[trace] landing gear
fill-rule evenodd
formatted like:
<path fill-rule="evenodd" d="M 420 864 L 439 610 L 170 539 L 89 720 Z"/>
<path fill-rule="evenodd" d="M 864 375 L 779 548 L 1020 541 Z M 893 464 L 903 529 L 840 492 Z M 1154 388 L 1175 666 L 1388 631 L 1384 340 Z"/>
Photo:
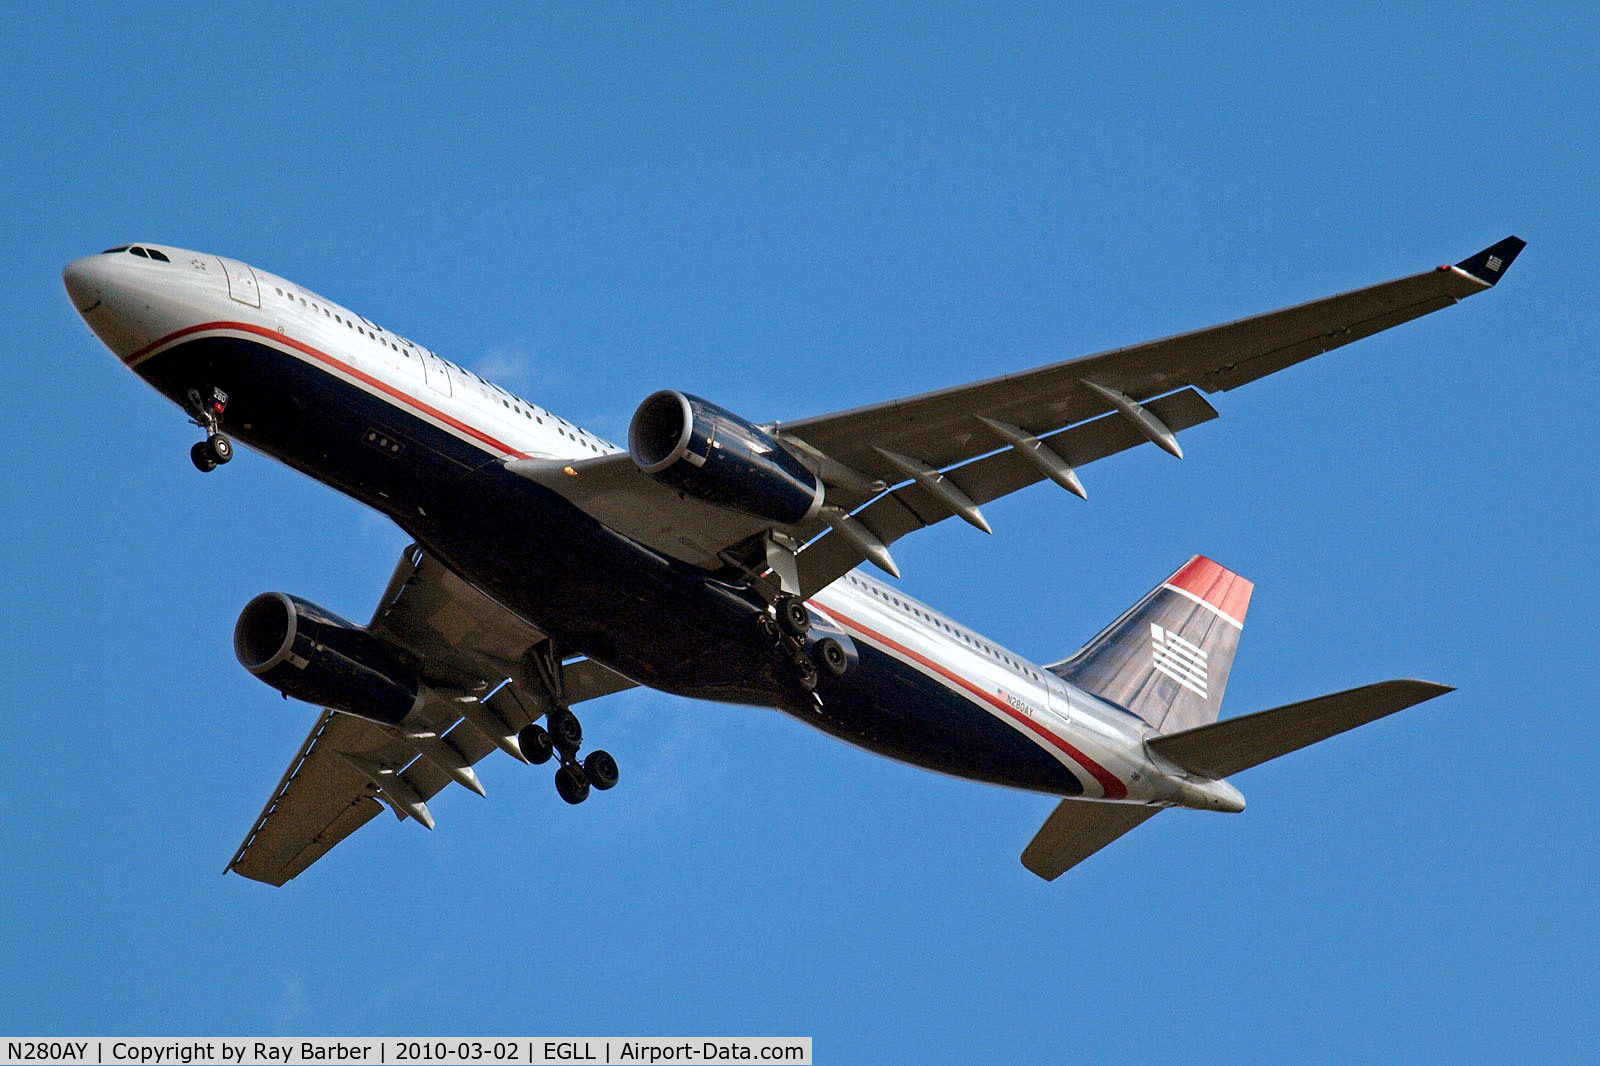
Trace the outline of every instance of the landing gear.
<path fill-rule="evenodd" d="M 795 683 L 803 693 L 813 693 L 822 679 L 842 676 L 849 669 L 849 657 L 843 645 L 836 638 L 824 637 L 807 647 L 807 636 L 811 629 L 811 614 L 804 600 L 796 595 L 786 593 L 777 597 L 771 614 L 764 612 L 757 615 L 757 626 L 760 636 L 780 657 L 788 660 L 793 666 Z"/>
<path fill-rule="evenodd" d="M 838 640 L 830 637 L 823 639 L 816 644 L 813 653 L 815 661 L 824 672 L 833 677 L 840 677 L 847 671 L 849 664 L 848 655 Z"/>
<path fill-rule="evenodd" d="M 590 753 L 583 762 L 583 769 L 593 787 L 602 791 L 610 789 L 617 784 L 619 777 L 618 767 L 613 757 L 605 750 L 597 750 Z"/>
<path fill-rule="evenodd" d="M 212 456 L 207 441 L 199 441 L 192 446 L 190 454 L 194 466 L 202 473 L 209 473 L 217 467 L 218 463 Z"/>
<path fill-rule="evenodd" d="M 530 724 L 518 733 L 517 744 L 524 757 L 532 764 L 540 765 L 550 760 L 555 750 L 553 741 L 548 731 L 538 724 Z"/>
<path fill-rule="evenodd" d="M 199 471 L 207 473 L 231 460 L 233 456 L 233 447 L 228 438 L 219 432 L 204 441 L 197 442 L 192 446 L 190 454 L 192 462 Z"/>
<path fill-rule="evenodd" d="M 221 431 L 222 422 L 228 402 L 227 394 L 220 389 L 213 388 L 208 397 L 203 397 L 198 389 L 190 389 L 187 396 L 192 415 L 191 421 L 206 431 L 206 439 L 195 444 L 191 449 L 191 459 L 196 468 L 202 472 L 208 472 L 232 460 L 234 453 L 232 442 Z"/>
<path fill-rule="evenodd" d="M 561 798 L 567 803 L 577 805 L 589 797 L 591 784 L 582 767 L 575 763 L 566 763 L 558 770 L 555 776 L 556 789 Z"/>
<path fill-rule="evenodd" d="M 777 599 L 776 607 L 778 623 L 785 633 L 797 639 L 802 639 L 810 627 L 810 613 L 804 601 L 798 596 L 786 594 Z"/>
<path fill-rule="evenodd" d="M 548 638 L 528 651 L 526 658 L 548 697 L 545 725 L 531 724 L 518 733 L 518 747 L 531 763 L 544 764 L 554 755 L 559 756 L 560 765 L 555 774 L 556 791 L 565 802 L 576 805 L 587 799 L 592 788 L 604 791 L 616 786 L 620 772 L 613 757 L 603 750 L 592 751 L 580 762 L 578 755 L 583 739 L 582 725 L 566 703 L 562 662 Z"/>
<path fill-rule="evenodd" d="M 547 714 L 547 728 L 555 749 L 561 752 L 564 758 L 574 757 L 581 746 L 583 735 L 581 724 L 574 713 L 564 707 L 553 707 Z"/>
<path fill-rule="evenodd" d="M 803 651 L 798 651 L 794 658 L 797 682 L 801 690 L 806 693 L 814 692 L 820 680 L 820 674 L 817 666 L 809 656 Z"/>

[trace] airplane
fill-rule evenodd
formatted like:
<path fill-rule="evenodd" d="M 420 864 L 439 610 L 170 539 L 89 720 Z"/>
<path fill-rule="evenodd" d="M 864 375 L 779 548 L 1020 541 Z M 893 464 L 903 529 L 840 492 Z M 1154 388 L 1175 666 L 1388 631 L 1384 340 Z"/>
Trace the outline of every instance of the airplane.
<path fill-rule="evenodd" d="M 360 626 L 293 594 L 266 592 L 245 605 L 233 633 L 238 662 L 277 691 L 324 708 L 225 871 L 281 887 L 383 810 L 433 829 L 432 798 L 452 784 L 485 794 L 474 765 L 497 749 L 523 764 L 556 763 L 555 788 L 572 805 L 618 784 L 620 768 L 605 749 L 586 749 L 574 705 L 639 685 L 691 697 L 769 707 L 869 751 L 942 773 L 1058 797 L 1058 806 L 1021 854 L 1026 869 L 1051 880 L 1169 806 L 1237 813 L 1245 806 L 1231 775 L 1452 690 L 1429 681 L 1391 680 L 1227 720 L 1219 712 L 1254 584 L 1204 555 L 1186 561 L 1078 651 L 1054 664 L 1035 663 L 866 572 L 863 563 L 899 578 L 889 547 L 900 537 L 953 516 L 989 533 L 981 505 L 1043 480 L 1086 498 L 1080 467 L 1148 442 L 1181 459 L 1177 433 L 1218 416 L 1203 393 L 1223 392 L 1494 287 L 1526 243 L 1511 236 L 1452 265 L 1195 332 L 843 412 L 759 424 L 682 390 L 658 390 L 639 403 L 623 448 L 307 288 L 234 259 L 152 243 L 122 245 L 68 263 L 62 276 L 74 308 L 114 356 L 183 411 L 201 432 L 190 459 L 204 473 L 231 462 L 235 439 L 389 516 L 411 539 L 369 623 Z"/>

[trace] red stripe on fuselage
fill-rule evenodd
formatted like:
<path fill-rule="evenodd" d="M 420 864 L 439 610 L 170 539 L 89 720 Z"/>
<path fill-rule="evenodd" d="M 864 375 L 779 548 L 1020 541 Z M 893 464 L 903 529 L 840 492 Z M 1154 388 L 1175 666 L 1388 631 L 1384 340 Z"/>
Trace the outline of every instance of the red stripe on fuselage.
<path fill-rule="evenodd" d="M 1204 556 L 1197 556 L 1171 577 L 1166 583 L 1190 593 L 1215 608 L 1224 615 L 1239 623 L 1244 621 L 1253 590 L 1253 583 Z"/>
<path fill-rule="evenodd" d="M 526 458 L 527 454 L 385 382 L 333 356 L 296 339 L 268 328 L 248 323 L 225 321 L 216 321 L 184 328 L 166 336 L 130 354 L 122 361 L 131 366 L 156 349 L 188 335 L 215 330 L 227 330 L 251 333 L 295 349 L 327 365 L 350 375 L 411 407 L 472 437 L 494 449 L 521 458 Z"/>
<path fill-rule="evenodd" d="M 1059 736 L 1047 730 L 995 694 L 991 694 L 951 670 L 832 608 L 813 604 L 826 614 L 865 636 L 930 669 L 987 703 L 1070 757 L 1096 779 L 1108 799 L 1121 799 L 1127 796 L 1127 787 L 1116 776 Z"/>

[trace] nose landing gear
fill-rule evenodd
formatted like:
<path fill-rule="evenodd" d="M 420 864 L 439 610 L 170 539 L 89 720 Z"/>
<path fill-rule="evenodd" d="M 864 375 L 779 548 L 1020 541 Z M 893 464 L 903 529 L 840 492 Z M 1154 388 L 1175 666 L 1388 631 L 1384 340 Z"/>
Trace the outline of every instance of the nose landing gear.
<path fill-rule="evenodd" d="M 578 756 L 583 737 L 582 725 L 566 703 L 562 662 L 554 651 L 552 641 L 546 640 L 528 651 L 527 658 L 546 693 L 548 709 L 545 714 L 545 725 L 531 724 L 518 733 L 518 745 L 524 756 L 532 763 L 543 764 L 554 755 L 559 756 L 560 764 L 555 776 L 556 791 L 566 803 L 577 805 L 589 797 L 591 788 L 604 791 L 614 787 L 620 778 L 614 757 L 604 750 L 593 750 L 580 762 Z"/>
<path fill-rule="evenodd" d="M 203 397 L 199 389 L 190 389 L 187 396 L 192 414 L 191 421 L 206 431 L 206 439 L 195 444 L 191 449 L 191 459 L 196 468 L 205 474 L 233 459 L 234 450 L 232 443 L 221 431 L 222 422 L 228 400 L 227 393 L 213 386 L 208 397 Z"/>

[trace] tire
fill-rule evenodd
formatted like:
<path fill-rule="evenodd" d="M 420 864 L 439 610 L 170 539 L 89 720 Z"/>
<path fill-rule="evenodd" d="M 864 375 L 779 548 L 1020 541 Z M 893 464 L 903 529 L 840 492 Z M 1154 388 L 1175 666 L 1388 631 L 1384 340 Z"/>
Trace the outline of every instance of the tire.
<path fill-rule="evenodd" d="M 591 785 L 582 767 L 574 763 L 565 764 L 556 772 L 555 781 L 557 792 L 566 803 L 574 805 L 581 803 L 588 798 Z"/>
<path fill-rule="evenodd" d="M 585 774 L 594 788 L 602 791 L 608 790 L 616 785 L 619 779 L 619 770 L 613 757 L 605 750 L 594 750 L 586 757 L 583 764 Z"/>
<path fill-rule="evenodd" d="M 810 615 L 805 603 L 798 596 L 786 595 L 778 601 L 777 608 L 778 621 L 784 631 L 797 638 L 802 637 L 810 627 Z"/>
<path fill-rule="evenodd" d="M 802 654 L 795 658 L 796 676 L 799 686 L 803 692 L 809 693 L 815 690 L 819 681 L 819 673 L 818 668 L 811 658 Z"/>
<path fill-rule="evenodd" d="M 842 676 L 849 668 L 848 654 L 838 640 L 830 637 L 819 641 L 813 650 L 813 656 L 822 672 L 832 677 Z"/>
<path fill-rule="evenodd" d="M 583 733 L 581 725 L 576 717 L 571 711 L 564 708 L 558 708 L 550 710 L 546 717 L 549 734 L 556 749 L 566 753 L 575 753 L 581 745 Z"/>
<path fill-rule="evenodd" d="M 208 453 L 217 465 L 227 464 L 233 458 L 234 452 L 233 446 L 230 439 L 219 432 L 209 437 L 206 443 Z"/>
<path fill-rule="evenodd" d="M 530 763 L 540 765 L 548 761 L 554 753 L 554 745 L 548 731 L 538 724 L 531 724 L 520 731 L 517 737 L 518 748 Z"/>
<path fill-rule="evenodd" d="M 218 464 L 211 454 L 206 441 L 195 442 L 190 453 L 191 459 L 195 467 L 202 473 L 208 473 L 214 470 Z"/>

